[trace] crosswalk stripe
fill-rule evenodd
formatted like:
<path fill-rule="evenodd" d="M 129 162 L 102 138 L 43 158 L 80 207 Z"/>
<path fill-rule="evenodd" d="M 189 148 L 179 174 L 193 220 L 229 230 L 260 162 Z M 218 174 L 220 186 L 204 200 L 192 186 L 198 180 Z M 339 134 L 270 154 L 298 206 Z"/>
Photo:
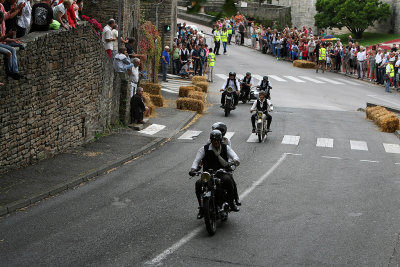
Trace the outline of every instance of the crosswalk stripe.
<path fill-rule="evenodd" d="M 360 86 L 361 84 L 356 82 L 350 81 L 346 79 L 340 78 L 336 78 L 334 79 L 348 84 Z"/>
<path fill-rule="evenodd" d="M 153 124 L 140 131 L 138 132 L 144 134 L 153 135 L 158 132 L 165 128 L 167 126 L 157 124 Z"/>
<path fill-rule="evenodd" d="M 342 85 L 343 83 L 336 81 L 326 78 L 322 77 L 316 77 L 319 79 L 327 82 L 330 83 L 338 85 Z"/>
<path fill-rule="evenodd" d="M 229 140 L 232 138 L 235 133 L 236 132 L 226 132 L 225 137 Z"/>
<path fill-rule="evenodd" d="M 269 77 L 276 80 L 277 81 L 283 82 L 287 82 L 287 81 L 275 75 L 269 75 Z"/>
<path fill-rule="evenodd" d="M 333 146 L 333 139 L 327 138 L 319 138 L 318 137 L 316 146 L 319 147 L 325 147 L 332 148 Z"/>
<path fill-rule="evenodd" d="M 259 142 L 258 140 L 258 136 L 254 133 L 252 133 L 249 137 L 246 142 L 253 143 Z"/>
<path fill-rule="evenodd" d="M 393 153 L 400 154 L 400 145 L 398 144 L 391 144 L 383 143 L 384 148 L 387 153 Z"/>
<path fill-rule="evenodd" d="M 252 77 L 260 81 L 263 79 L 262 76 L 255 74 L 253 75 L 252 76 Z"/>
<path fill-rule="evenodd" d="M 161 90 L 169 93 L 178 94 L 178 91 L 175 91 L 164 88 L 161 89 Z"/>
<path fill-rule="evenodd" d="M 283 76 L 285 77 L 296 82 L 304 83 L 306 81 L 304 81 L 292 76 Z"/>
<path fill-rule="evenodd" d="M 227 76 L 223 74 L 215 74 L 216 76 L 224 80 L 228 79 L 228 76 Z"/>
<path fill-rule="evenodd" d="M 244 75 L 241 74 L 237 74 L 237 78 L 242 79 L 244 78 Z"/>
<path fill-rule="evenodd" d="M 364 141 L 360 141 L 350 140 L 350 145 L 352 150 L 357 150 L 368 151 L 368 147 L 366 142 Z"/>
<path fill-rule="evenodd" d="M 322 84 L 326 82 L 323 82 L 306 76 L 299 76 L 299 77 L 304 79 L 318 84 Z"/>
<path fill-rule="evenodd" d="M 189 130 L 187 131 L 178 138 L 178 139 L 185 140 L 192 140 L 199 135 L 203 131 L 195 131 Z"/>
<path fill-rule="evenodd" d="M 297 145 L 299 144 L 300 136 L 284 135 L 284 137 L 282 141 L 282 144 Z"/>

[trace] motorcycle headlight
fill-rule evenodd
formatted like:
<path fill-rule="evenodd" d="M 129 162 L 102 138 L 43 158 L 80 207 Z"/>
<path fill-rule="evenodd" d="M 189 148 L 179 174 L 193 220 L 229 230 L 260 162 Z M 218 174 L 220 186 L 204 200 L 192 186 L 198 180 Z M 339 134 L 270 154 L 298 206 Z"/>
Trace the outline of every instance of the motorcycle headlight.
<path fill-rule="evenodd" d="M 258 111 L 257 113 L 258 117 L 262 117 L 263 113 L 264 112 Z"/>
<path fill-rule="evenodd" d="M 233 90 L 230 86 L 227 90 L 227 91 L 231 93 Z"/>
<path fill-rule="evenodd" d="M 206 172 L 203 172 L 201 176 L 201 180 L 204 182 L 208 182 L 209 181 L 211 177 L 210 173 Z"/>

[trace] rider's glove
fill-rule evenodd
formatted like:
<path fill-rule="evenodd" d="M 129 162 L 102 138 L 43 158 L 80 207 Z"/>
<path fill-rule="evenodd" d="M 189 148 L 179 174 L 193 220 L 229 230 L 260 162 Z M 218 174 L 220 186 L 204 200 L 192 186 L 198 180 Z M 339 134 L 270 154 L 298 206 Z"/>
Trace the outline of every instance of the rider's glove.
<path fill-rule="evenodd" d="M 196 175 L 195 171 L 197 170 L 192 168 L 189 172 L 189 175 L 193 177 L 194 176 Z"/>

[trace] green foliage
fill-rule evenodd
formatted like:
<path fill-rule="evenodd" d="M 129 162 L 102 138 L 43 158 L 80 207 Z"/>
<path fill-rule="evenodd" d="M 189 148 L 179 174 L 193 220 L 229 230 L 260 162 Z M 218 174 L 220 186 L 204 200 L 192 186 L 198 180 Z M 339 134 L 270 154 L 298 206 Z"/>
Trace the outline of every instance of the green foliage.
<path fill-rule="evenodd" d="M 231 16 L 236 14 L 237 10 L 235 4 L 235 0 L 225 0 L 225 2 L 223 6 L 222 7 L 222 11 L 217 13 L 214 15 L 216 18 L 231 17 Z M 192 5 L 189 9 L 188 7 L 188 13 L 198 13 L 203 5 L 208 2 L 206 1 L 208 0 L 196 0 L 192 1 Z"/>
<path fill-rule="evenodd" d="M 363 39 L 356 39 L 356 41 L 358 41 L 360 45 L 364 46 L 368 46 L 377 44 L 396 39 L 400 39 L 400 34 L 388 34 L 380 33 L 364 32 L 363 37 Z M 350 34 L 343 34 L 339 35 L 334 35 L 337 37 L 341 39 L 342 43 L 347 45 L 347 41 Z"/>
<path fill-rule="evenodd" d="M 378 0 L 317 0 L 316 5 L 317 14 L 314 17 L 316 26 L 323 28 L 340 28 L 345 27 L 357 38 L 362 38 L 362 34 L 369 26 L 373 26 L 376 21 L 380 22 L 385 20 L 390 16 L 391 12 L 389 5 Z"/>

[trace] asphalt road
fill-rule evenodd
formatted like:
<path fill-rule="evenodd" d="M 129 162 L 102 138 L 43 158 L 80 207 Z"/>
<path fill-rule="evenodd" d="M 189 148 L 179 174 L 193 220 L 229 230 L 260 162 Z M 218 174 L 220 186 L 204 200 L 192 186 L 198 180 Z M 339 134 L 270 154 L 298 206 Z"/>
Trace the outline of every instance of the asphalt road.
<path fill-rule="evenodd" d="M 275 108 L 273 114 L 272 131 L 263 143 L 247 142 L 251 132 L 249 104 L 240 104 L 227 119 L 219 107 L 219 90 L 224 80 L 216 76 L 210 90 L 208 111 L 188 129 L 201 132 L 194 140 L 173 139 L 156 150 L 82 186 L 41 202 L 25 210 L 0 219 L 0 257 L 2 266 L 267 266 L 382 266 L 396 263 L 397 257 L 400 214 L 400 154 L 387 152 L 383 144 L 400 144 L 395 135 L 381 132 L 357 110 L 373 99 L 400 106 L 399 94 L 385 94 L 383 88 L 330 73 L 318 74 L 311 70 L 293 68 L 288 64 L 244 47 L 229 46 L 228 55 L 217 57 L 215 73 L 225 75 L 231 70 L 243 75 L 247 70 L 257 75 L 274 75 L 284 81 L 272 80 L 272 98 Z M 202 220 L 196 220 L 197 206 L 194 193 L 194 179 L 189 179 L 187 174 L 198 148 L 206 143 L 211 126 L 215 121 L 224 121 L 228 126 L 228 131 L 233 132 L 232 145 L 243 163 L 234 171 L 243 204 L 239 213 L 231 214 L 227 222 L 219 224 L 216 235 L 209 238 Z M 295 144 L 283 144 L 284 137 L 299 142 Z M 319 77 L 341 83 L 334 84 Z M 316 83 L 303 77 L 321 81 Z M 322 143 L 328 147 L 316 146 Z"/>

